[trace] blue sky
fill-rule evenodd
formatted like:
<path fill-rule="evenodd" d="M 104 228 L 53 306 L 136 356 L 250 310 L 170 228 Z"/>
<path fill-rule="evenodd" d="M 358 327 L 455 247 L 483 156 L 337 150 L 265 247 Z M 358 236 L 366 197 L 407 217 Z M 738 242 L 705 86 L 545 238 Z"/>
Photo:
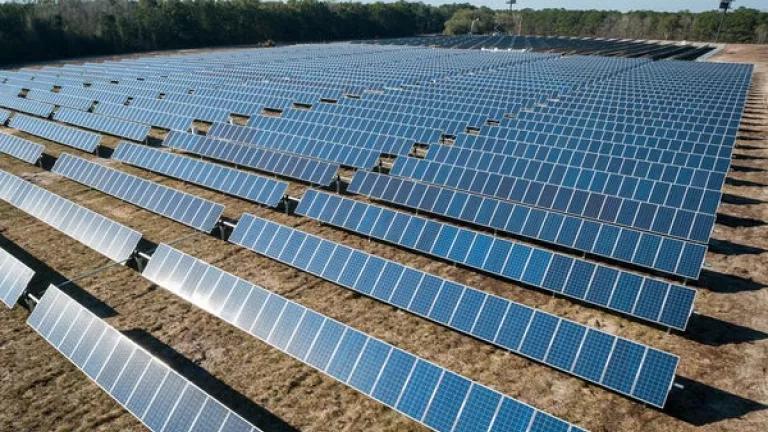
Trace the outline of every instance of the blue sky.
<path fill-rule="evenodd" d="M 642 9 L 646 10 L 669 11 L 689 10 L 698 12 L 699 11 L 712 10 L 718 8 L 719 0 L 517 0 L 516 8 L 532 8 L 536 9 L 549 8 L 584 9 L 618 10 L 625 11 Z M 736 0 L 732 3 L 732 7 L 738 7 L 743 6 L 768 11 L 768 0 Z M 465 2 L 480 6 L 487 6 L 495 9 L 506 8 L 505 0 L 465 0 Z M 433 0 L 420 0 L 426 3 L 433 4 L 440 4 L 462 2 L 461 0 L 455 1 Z"/>

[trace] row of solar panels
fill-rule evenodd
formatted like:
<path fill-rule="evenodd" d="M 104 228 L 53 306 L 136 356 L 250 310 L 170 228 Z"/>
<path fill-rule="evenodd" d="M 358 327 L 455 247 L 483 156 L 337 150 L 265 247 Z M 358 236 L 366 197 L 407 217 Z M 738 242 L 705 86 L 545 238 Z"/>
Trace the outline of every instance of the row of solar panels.
<path fill-rule="evenodd" d="M 245 331 L 253 336 L 347 385 L 438 431 L 464 430 L 519 431 L 582 430 L 481 385 L 351 328 L 165 245 L 160 245 L 152 256 L 143 274 L 147 279 Z M 29 324 L 48 341 L 151 430 L 166 430 L 170 423 L 183 430 L 225 425 L 223 430 L 245 430 L 251 426 L 144 351 L 129 339 L 93 315 L 55 287 L 49 287 L 29 319 Z M 3 172 L 0 184 L 3 199 L 103 253 L 108 251 L 115 260 L 114 248 L 86 240 L 88 233 L 65 228 L 83 219 L 83 215 L 57 211 L 55 219 L 17 204 L 20 196 L 29 194 L 46 195 L 47 200 L 68 201 L 16 177 Z M 136 232 L 112 222 L 126 232 Z M 90 212 L 84 219 L 91 219 L 96 215 Z M 13 281 L 24 280 L 24 272 Z"/>
<path fill-rule="evenodd" d="M 412 218 L 368 205 L 373 216 L 368 215 L 363 204 L 359 203 L 363 210 L 352 211 L 352 201 L 345 199 L 346 211 L 339 214 L 337 207 L 325 218 L 325 201 L 319 211 L 310 194 L 303 199 L 297 212 L 328 222 L 334 221 L 337 213 L 342 220 L 360 221 L 368 226 L 358 231 L 409 247 L 408 242 L 400 243 L 389 236 L 393 233 L 411 233 L 416 242 L 410 245 L 417 250 L 489 271 L 511 279 L 542 287 L 639 317 L 683 329 L 692 308 L 694 292 L 684 288 L 558 255 L 484 235 L 419 218 Z M 64 154 L 55 164 L 53 171 L 154 212 L 204 231 L 210 231 L 221 216 L 221 206 L 85 160 Z M 603 382 L 603 374 L 595 375 L 595 367 L 588 364 L 576 367 L 574 351 L 552 355 L 551 365 L 629 395 L 662 407 L 677 363 L 667 361 L 663 371 L 669 377 L 664 384 L 649 388 L 615 378 Z M 205 169 L 195 169 L 197 164 L 206 163 L 125 142 L 115 153 L 115 158 L 162 172 L 175 173 L 185 180 L 197 178 Z M 318 256 L 337 262 L 335 277 L 325 275 L 307 261 L 304 265 L 293 263 L 297 268 L 315 273 L 353 289 L 359 289 L 351 282 L 360 280 L 363 287 L 373 286 L 368 279 L 361 278 L 363 261 L 356 259 L 357 267 L 352 266 L 353 259 L 347 254 L 348 261 L 333 259 L 328 251 Z M 482 333 L 472 333 L 468 323 L 451 323 L 450 316 L 429 315 L 429 311 L 415 308 L 412 311 L 489 341 L 539 360 L 545 360 L 540 340 L 536 349 L 518 348 L 513 340 L 491 338 L 488 328 Z M 635 373 L 624 373 L 624 376 L 659 376 L 659 365 L 649 364 L 649 371 L 640 375 L 642 356 L 634 367 Z M 472 302 L 468 296 L 466 301 L 475 307 L 459 315 L 463 319 L 480 314 L 481 301 Z M 440 310 L 444 313 L 458 309 L 459 298 L 441 294 L 443 301 L 453 301 Z M 422 277 L 412 281 L 423 280 L 425 292 L 437 297 L 439 285 L 429 282 L 429 278 Z M 505 310 L 491 309 L 490 323 L 502 324 Z M 408 287 L 412 296 L 416 287 L 400 281 L 397 273 L 387 277 L 390 283 Z M 375 268 L 384 271 L 383 261 L 372 261 L 367 277 L 376 277 Z M 387 285 L 383 280 L 374 297 L 386 301 L 389 297 L 378 294 L 379 290 L 393 290 L 395 285 Z M 584 358 L 602 359 L 604 370 L 612 351 L 604 350 L 601 354 Z M 429 221 L 430 228 L 422 241 L 413 227 L 425 229 Z M 357 269 L 343 283 L 337 276 L 349 272 L 348 267 Z M 555 275 L 558 268 L 572 270 L 563 277 Z M 450 247 L 454 243 L 465 246 L 462 252 L 456 252 Z M 406 307 L 411 302 L 391 301 L 395 306 Z M 244 244 L 262 253 L 269 242 L 260 249 L 249 243 Z M 420 246 L 427 241 L 432 244 L 436 240 L 435 248 Z M 432 305 L 435 301 L 426 296 L 424 305 Z M 211 171 L 207 177 L 222 175 L 220 171 Z M 554 327 L 549 327 L 549 339 L 554 338 Z M 338 226 L 352 229 L 356 227 L 337 222 Z M 401 226 L 391 226 L 397 215 Z M 281 247 L 287 238 L 275 244 Z M 216 184 L 206 184 L 216 190 Z M 169 163 L 177 167 L 171 170 Z M 164 164 L 156 163 L 159 158 Z"/>

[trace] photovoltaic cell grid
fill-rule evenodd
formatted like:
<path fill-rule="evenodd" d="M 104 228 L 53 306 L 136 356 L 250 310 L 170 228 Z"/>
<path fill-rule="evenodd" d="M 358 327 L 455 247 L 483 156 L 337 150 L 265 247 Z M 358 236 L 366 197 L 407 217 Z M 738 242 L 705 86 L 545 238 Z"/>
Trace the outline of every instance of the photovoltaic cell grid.
<path fill-rule="evenodd" d="M 9 308 L 13 308 L 34 276 L 34 271 L 28 267 L 5 250 L 0 249 L 0 300 Z"/>
<path fill-rule="evenodd" d="M 101 141 L 101 136 L 97 134 L 66 126 L 57 123 L 36 118 L 20 114 L 16 114 L 8 125 L 11 127 L 36 136 L 90 153 L 94 153 Z"/>
<path fill-rule="evenodd" d="M 382 152 L 353 146 L 326 142 L 301 136 L 269 131 L 263 131 L 220 123 L 216 123 L 209 129 L 208 136 L 271 149 L 338 163 L 342 165 L 363 169 L 371 169 L 377 165 Z"/>
<path fill-rule="evenodd" d="M 40 158 L 45 148 L 41 145 L 15 136 L 0 132 L 0 153 L 4 153 L 31 164 L 35 164 Z"/>
<path fill-rule="evenodd" d="M 699 195 L 699 201 L 703 198 L 708 202 L 707 206 L 712 212 L 702 212 L 687 210 L 681 207 L 672 207 L 573 188 L 478 171 L 452 165 L 413 158 L 396 158 L 390 173 L 395 176 L 403 177 L 472 192 L 513 202 L 561 212 L 571 215 L 624 226 L 692 241 L 707 243 L 715 222 L 715 213 L 719 200 L 719 192 L 708 191 L 712 194 Z"/>
<path fill-rule="evenodd" d="M 339 169 L 339 165 L 293 155 L 238 143 L 212 139 L 198 135 L 171 131 L 163 142 L 164 146 L 190 153 L 262 171 L 268 172 L 322 186 L 328 186 L 334 182 Z"/>
<path fill-rule="evenodd" d="M 57 288 L 51 284 L 28 319 L 27 324 L 124 408 L 138 419 L 151 431 L 238 432 L 254 432 L 259 430 L 175 371 L 129 338 L 102 320 Z"/>
<path fill-rule="evenodd" d="M 0 94 L 0 106 L 22 112 L 46 118 L 50 116 L 54 109 L 54 105 L 21 98 L 9 95 L 4 95 Z"/>
<path fill-rule="evenodd" d="M 701 269 L 707 249 L 705 245 L 582 218 L 561 213 L 527 206 L 459 190 L 371 172 L 358 171 L 349 185 L 348 192 L 365 195 L 369 197 L 465 222 L 540 241 L 601 256 L 670 274 L 697 279 Z"/>
<path fill-rule="evenodd" d="M 17 208 L 38 219 L 116 262 L 124 262 L 131 256 L 141 238 L 140 233 L 96 213 L 13 175 L 0 170 L 0 198 Z"/>
<path fill-rule="evenodd" d="M 192 183 L 274 208 L 281 202 L 287 191 L 288 183 L 271 179 L 243 171 L 207 162 L 136 144 L 125 142 L 121 142 L 113 154 L 112 159 L 135 166 Z"/>
<path fill-rule="evenodd" d="M 62 154 L 57 160 L 51 171 L 140 207 L 202 231 L 209 232 L 213 229 L 223 213 L 224 206 L 150 181 L 67 154 Z"/>
<path fill-rule="evenodd" d="M 166 245 L 160 245 L 143 272 L 144 277 L 277 349 L 436 431 L 477 431 L 574 432 L 583 430 L 466 378 L 390 345 L 303 306 L 234 276 L 193 257 L 182 253 Z"/>
<path fill-rule="evenodd" d="M 502 298 L 387 260 L 245 213 L 233 231 L 230 241 L 279 261 L 415 314 L 616 391 L 658 406 L 663 405 L 675 374 L 677 360 L 675 356 L 583 326 Z M 625 352 L 633 352 L 628 358 Z"/>
<path fill-rule="evenodd" d="M 74 110 L 67 108 L 60 108 L 54 115 L 55 120 L 89 129 L 106 133 L 112 135 L 137 141 L 142 141 L 146 139 L 150 131 L 150 126 L 133 122 L 126 121 L 91 113 Z"/>

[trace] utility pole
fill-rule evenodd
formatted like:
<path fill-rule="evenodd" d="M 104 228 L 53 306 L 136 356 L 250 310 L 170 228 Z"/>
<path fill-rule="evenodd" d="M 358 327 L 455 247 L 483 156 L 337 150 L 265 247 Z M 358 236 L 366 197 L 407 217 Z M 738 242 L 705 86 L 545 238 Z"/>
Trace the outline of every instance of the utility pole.
<path fill-rule="evenodd" d="M 506 0 L 507 5 L 508 3 L 510 17 L 512 17 L 513 6 L 516 4 L 516 0 Z M 517 31 L 517 35 L 520 36 L 522 32 L 522 23 L 523 19 L 522 12 L 519 17 L 518 27 Z"/>
<path fill-rule="evenodd" d="M 722 28 L 725 20 L 726 14 L 733 0 L 720 0 L 719 9 L 723 10 L 720 21 L 715 38 L 715 42 L 717 43 L 719 39 Z"/>

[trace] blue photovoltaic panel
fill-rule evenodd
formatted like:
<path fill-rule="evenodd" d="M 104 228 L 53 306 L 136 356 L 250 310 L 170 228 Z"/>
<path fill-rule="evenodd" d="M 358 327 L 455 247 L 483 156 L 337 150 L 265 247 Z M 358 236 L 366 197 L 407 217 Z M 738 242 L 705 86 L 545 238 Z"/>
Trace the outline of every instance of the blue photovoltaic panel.
<path fill-rule="evenodd" d="M 35 164 L 40 158 L 44 150 L 44 146 L 21 138 L 0 132 L 0 153 L 4 153 L 31 164 Z"/>
<path fill-rule="evenodd" d="M 116 136 L 138 141 L 142 141 L 146 139 L 150 131 L 150 126 L 143 124 L 121 120 L 96 114 L 65 108 L 60 108 L 54 115 L 55 120 L 67 123 Z"/>
<path fill-rule="evenodd" d="M 298 213 L 366 235 L 377 238 L 454 262 L 472 267 L 512 280 L 530 285 L 603 307 L 641 319 L 684 330 L 692 310 L 695 297 L 695 290 L 679 285 L 557 253 L 487 234 L 368 204 L 310 190 L 297 209 Z"/>
<path fill-rule="evenodd" d="M 555 316 L 403 265 L 245 213 L 229 238 L 231 242 L 381 301 L 530 358 L 629 396 L 662 407 L 675 375 L 677 360 L 674 356 Z M 610 362 L 610 351 L 603 353 L 583 344 L 592 337 L 606 341 L 609 349 L 615 341 L 621 340 L 642 351 L 657 353 L 659 358 L 671 360 L 665 363 L 644 363 L 641 358 L 633 362 Z M 612 374 L 634 377 L 640 371 L 651 369 L 649 373 L 656 381 L 643 383 L 649 391 L 642 393 L 634 391 L 634 383 L 629 388 L 605 381 L 601 377 L 610 369 Z M 576 366 L 584 364 L 597 374 L 591 374 Z M 361 218 L 363 214 L 358 213 L 349 217 Z"/>
<path fill-rule="evenodd" d="M 206 187 L 251 201 L 272 207 L 278 206 L 287 192 L 288 183 L 271 179 L 265 177 L 212 163 L 175 154 L 158 149 L 127 142 L 121 142 L 113 154 L 112 159 Z"/>
<path fill-rule="evenodd" d="M 225 206 L 171 188 L 83 159 L 67 154 L 61 154 L 51 171 L 148 210 L 205 232 L 210 232 L 219 220 Z"/>
<path fill-rule="evenodd" d="M 552 431 L 577 432 L 578 428 L 477 383 L 316 312 L 165 245 L 160 245 L 142 274 L 149 280 L 283 352 L 436 431 L 498 431 L 513 432 Z M 548 423 L 548 428 L 529 428 L 537 422 Z M 507 423 L 509 416 L 517 416 L 519 424 Z M 487 404 L 486 410 L 478 409 Z"/>
<path fill-rule="evenodd" d="M 34 276 L 34 271 L 10 254 L 4 250 L 0 248 L 0 300 L 9 308 L 13 308 Z"/>
<path fill-rule="evenodd" d="M 51 284 L 28 319 L 27 324 L 124 408 L 138 419 L 151 431 L 184 431 L 255 432 L 259 430 L 123 334 L 111 326 Z"/>
<path fill-rule="evenodd" d="M 93 103 L 93 99 L 81 98 L 81 97 L 48 91 L 39 89 L 33 89 L 27 93 L 26 98 L 59 106 L 85 111 L 89 110 Z"/>
<path fill-rule="evenodd" d="M 0 106 L 22 112 L 46 118 L 50 116 L 54 109 L 54 105 L 27 99 L 20 98 L 15 96 L 5 95 L 0 95 Z"/>
<path fill-rule="evenodd" d="M 707 212 L 702 212 L 646 202 L 568 187 L 549 184 L 528 179 L 507 176 L 424 160 L 400 157 L 395 160 L 391 171 L 392 175 L 404 177 L 481 194 L 506 200 L 614 224 L 703 243 L 708 242 L 715 222 L 715 214 L 719 200 L 719 192 L 711 191 L 702 196 L 694 197 L 693 201 L 706 203 Z"/>
<path fill-rule="evenodd" d="M 19 114 L 13 117 L 8 126 L 17 129 L 33 135 L 87 152 L 92 153 L 98 148 L 102 137 L 98 134 L 62 125 L 57 123 Z"/>
<path fill-rule="evenodd" d="M 131 256 L 141 238 L 140 233 L 107 218 L 13 175 L 0 170 L 0 198 L 14 206 L 111 259 L 116 262 L 124 262 Z"/>
<path fill-rule="evenodd" d="M 0 109 L 0 125 L 5 125 L 6 121 L 7 122 L 11 115 L 11 111 L 6 110 L 4 109 Z"/>
<path fill-rule="evenodd" d="M 357 171 L 349 186 L 347 191 L 411 208 L 521 236 L 585 252 L 692 279 L 698 279 L 708 246 L 700 244 L 565 214 L 510 202 L 459 190 L 376 173 Z"/>
<path fill-rule="evenodd" d="M 172 131 L 163 142 L 164 146 L 194 154 L 284 176 L 323 186 L 328 186 L 334 182 L 338 173 L 339 165 L 247 145 L 208 138 L 202 136 Z"/>
<path fill-rule="evenodd" d="M 338 163 L 342 165 L 363 169 L 371 169 L 377 165 L 382 151 L 368 149 L 355 146 L 322 141 L 306 137 L 270 131 L 265 131 L 220 123 L 215 123 L 208 132 L 208 136 L 286 152 Z"/>
<path fill-rule="evenodd" d="M 193 118 L 163 112 L 159 112 L 118 104 L 98 103 L 93 111 L 94 113 L 162 128 L 173 130 L 179 130 L 183 131 L 187 130 L 192 126 Z"/>

